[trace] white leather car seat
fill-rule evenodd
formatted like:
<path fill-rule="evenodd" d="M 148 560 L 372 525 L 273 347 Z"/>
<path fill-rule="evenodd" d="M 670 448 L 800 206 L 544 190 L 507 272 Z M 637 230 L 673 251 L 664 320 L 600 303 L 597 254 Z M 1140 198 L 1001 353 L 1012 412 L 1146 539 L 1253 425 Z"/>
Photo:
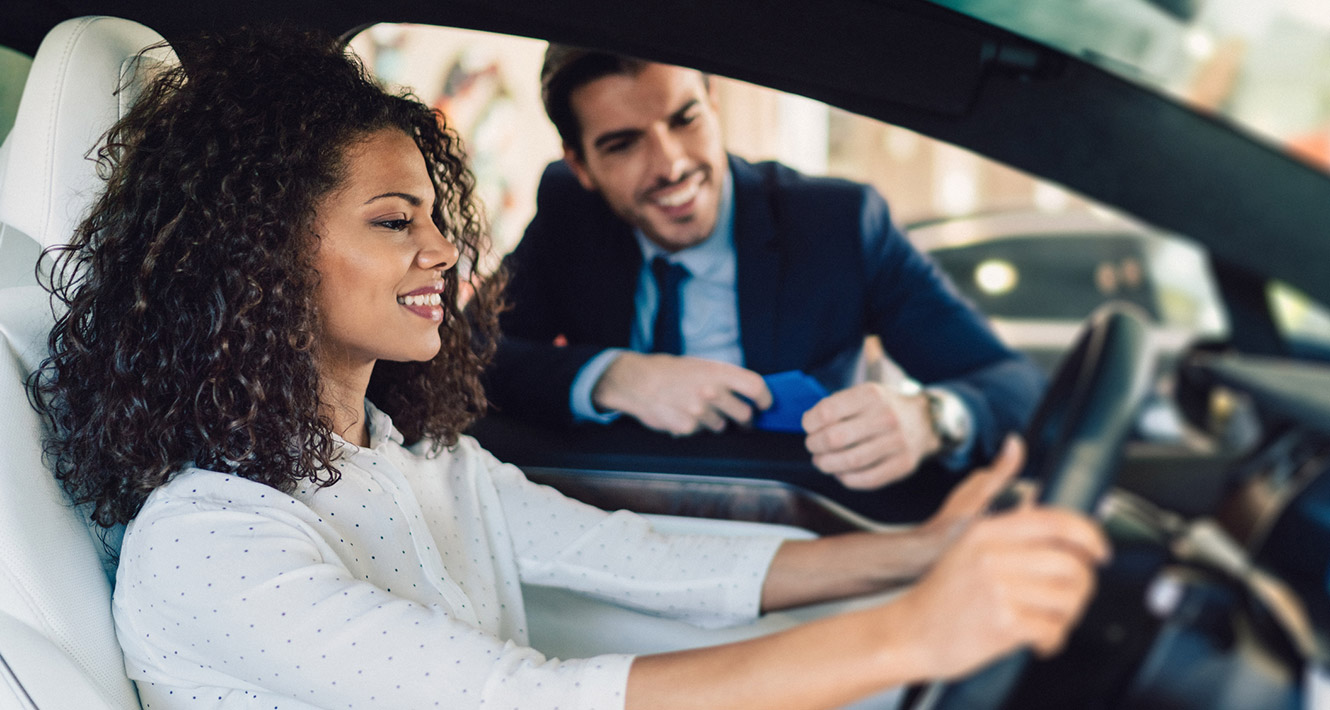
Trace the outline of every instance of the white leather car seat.
<path fill-rule="evenodd" d="M 0 288 L 34 283 L 35 270 L 40 254 L 40 247 L 34 240 L 14 227 L 0 222 Z M 4 192 L 5 166 L 7 162 L 11 142 L 0 142 L 0 195 Z"/>
<path fill-rule="evenodd" d="M 127 676 L 111 620 L 109 567 L 101 540 L 91 530 L 85 513 L 71 506 L 42 460 L 42 421 L 30 405 L 23 382 L 46 354 L 46 340 L 53 318 L 47 295 L 34 285 L 0 289 L 0 407 L 6 427 L 0 442 L 0 708 L 137 709 L 140 703 Z M 68 20 L 52 30 L 37 51 L 0 167 L 0 223 L 5 224 L 5 240 L 20 231 L 42 247 L 66 242 L 100 187 L 95 163 L 88 159 L 100 136 L 120 117 L 136 95 L 144 75 L 175 58 L 165 47 L 138 60 L 140 50 L 163 41 L 159 34 L 137 23 L 102 16 Z"/>

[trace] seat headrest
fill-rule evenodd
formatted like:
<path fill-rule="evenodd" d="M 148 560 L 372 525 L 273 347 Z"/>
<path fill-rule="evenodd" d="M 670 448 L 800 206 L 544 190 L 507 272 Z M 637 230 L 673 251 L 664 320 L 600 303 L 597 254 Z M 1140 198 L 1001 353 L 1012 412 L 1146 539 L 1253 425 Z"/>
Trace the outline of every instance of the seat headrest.
<path fill-rule="evenodd" d="M 8 157 L 0 166 L 0 183 L 6 187 L 0 195 L 0 221 L 24 232 L 44 247 L 67 242 L 101 188 L 93 156 L 100 137 L 128 110 L 144 81 L 164 65 L 176 63 L 174 53 L 166 46 L 138 58 L 142 50 L 163 41 L 158 33 L 140 24 L 123 19 L 106 17 L 83 17 L 62 22 L 45 37 L 34 58 L 11 134 L 6 138 Z"/>

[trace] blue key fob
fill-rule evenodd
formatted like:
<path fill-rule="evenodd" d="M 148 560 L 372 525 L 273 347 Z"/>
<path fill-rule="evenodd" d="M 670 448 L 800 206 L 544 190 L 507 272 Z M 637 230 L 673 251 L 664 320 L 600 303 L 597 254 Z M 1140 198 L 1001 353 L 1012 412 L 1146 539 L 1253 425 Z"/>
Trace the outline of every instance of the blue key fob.
<path fill-rule="evenodd" d="M 772 395 L 773 403 L 771 407 L 757 414 L 752 425 L 759 430 L 793 433 L 804 433 L 801 421 L 802 415 L 829 394 L 825 387 L 810 375 L 798 370 L 793 370 L 764 376 L 765 381 Z"/>

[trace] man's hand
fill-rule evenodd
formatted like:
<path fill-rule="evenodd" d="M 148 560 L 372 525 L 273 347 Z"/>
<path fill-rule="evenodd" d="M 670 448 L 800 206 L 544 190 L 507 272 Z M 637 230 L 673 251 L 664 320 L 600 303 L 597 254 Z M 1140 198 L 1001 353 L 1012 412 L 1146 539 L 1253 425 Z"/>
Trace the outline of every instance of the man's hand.
<path fill-rule="evenodd" d="M 975 521 L 941 558 L 931 571 L 898 600 L 896 623 L 904 624 L 907 637 L 933 641 L 916 644 L 919 665 L 942 677 L 953 678 L 970 673 L 991 660 L 1025 646 L 1047 657 L 1060 649 L 1091 598 L 1095 585 L 1095 567 L 1105 562 L 1109 554 L 1109 545 L 1097 526 L 1085 516 L 1066 510 L 1025 506 L 1008 513 Z"/>
<path fill-rule="evenodd" d="M 828 396 L 804 414 L 802 423 L 807 434 L 806 445 L 817 468 L 836 477 L 847 487 L 858 489 L 877 488 L 904 478 L 915 470 L 919 462 L 939 449 L 940 442 L 932 427 L 927 398 L 922 394 L 905 394 L 877 383 L 863 383 Z"/>
<path fill-rule="evenodd" d="M 755 372 L 730 364 L 689 357 L 624 352 L 607 368 L 592 392 L 593 403 L 600 408 L 622 412 L 636 418 L 645 426 L 679 436 L 690 435 L 703 428 L 720 433 L 730 421 L 746 426 L 752 420 L 754 408 L 765 409 L 772 405 L 772 397 L 762 377 Z"/>

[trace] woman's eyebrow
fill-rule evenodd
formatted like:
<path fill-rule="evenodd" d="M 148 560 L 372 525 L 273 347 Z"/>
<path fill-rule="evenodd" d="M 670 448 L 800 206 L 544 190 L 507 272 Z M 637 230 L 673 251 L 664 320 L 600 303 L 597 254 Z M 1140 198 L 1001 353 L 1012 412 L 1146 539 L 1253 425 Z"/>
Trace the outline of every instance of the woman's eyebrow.
<path fill-rule="evenodd" d="M 417 196 L 408 193 L 398 192 L 388 192 L 377 195 L 366 200 L 364 204 L 368 204 L 380 199 L 395 197 L 405 200 L 413 206 L 418 207 L 424 203 L 423 199 Z"/>

